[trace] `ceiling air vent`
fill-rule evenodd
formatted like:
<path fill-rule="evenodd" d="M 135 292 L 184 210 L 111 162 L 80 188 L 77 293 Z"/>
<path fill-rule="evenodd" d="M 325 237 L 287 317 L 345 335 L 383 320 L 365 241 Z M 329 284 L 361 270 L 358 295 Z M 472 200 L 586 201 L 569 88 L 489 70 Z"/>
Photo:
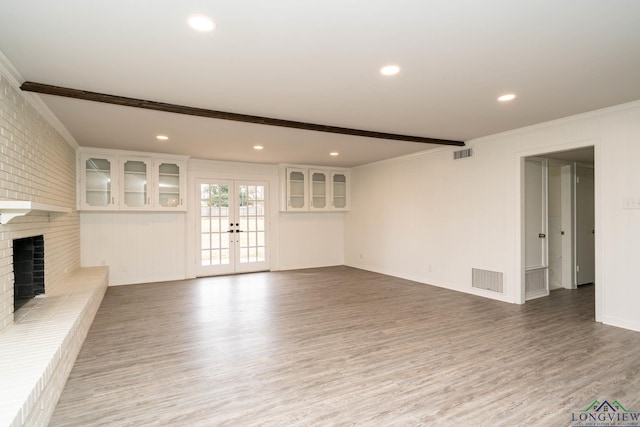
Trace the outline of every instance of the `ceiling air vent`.
<path fill-rule="evenodd" d="M 454 152 L 454 160 L 456 160 L 471 157 L 472 155 L 472 148 L 466 148 L 468 149 L 459 150 Z"/>

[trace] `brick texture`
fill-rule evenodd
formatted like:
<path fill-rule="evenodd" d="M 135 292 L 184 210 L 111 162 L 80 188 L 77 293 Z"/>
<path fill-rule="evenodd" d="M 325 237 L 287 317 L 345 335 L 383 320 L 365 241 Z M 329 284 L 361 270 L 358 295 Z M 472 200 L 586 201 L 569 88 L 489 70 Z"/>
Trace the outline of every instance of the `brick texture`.
<path fill-rule="evenodd" d="M 13 239 L 43 234 L 45 243 L 45 290 L 52 289 L 66 277 L 80 267 L 80 247 L 79 216 L 75 210 L 76 190 L 76 149 L 66 142 L 26 99 L 24 94 L 5 76 L 0 73 L 0 200 L 25 200 L 73 208 L 73 212 L 50 220 L 48 215 L 43 213 L 32 213 L 26 216 L 16 218 L 6 225 L 0 225 L 0 333 L 13 323 L 13 284 L 12 243 Z"/>

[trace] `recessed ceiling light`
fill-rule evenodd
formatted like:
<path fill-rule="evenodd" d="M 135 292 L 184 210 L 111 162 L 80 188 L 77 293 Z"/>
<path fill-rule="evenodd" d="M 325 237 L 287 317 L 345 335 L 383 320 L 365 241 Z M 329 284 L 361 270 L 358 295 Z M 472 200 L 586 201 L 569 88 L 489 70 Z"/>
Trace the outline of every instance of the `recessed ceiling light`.
<path fill-rule="evenodd" d="M 256 150 L 262 150 L 264 147 L 261 145 L 256 145 L 252 147 Z"/>
<path fill-rule="evenodd" d="M 165 141 L 169 139 L 169 137 L 165 135 L 158 135 L 157 134 L 156 139 L 160 140 Z"/>
<path fill-rule="evenodd" d="M 193 29 L 197 31 L 204 32 L 210 32 L 215 29 L 215 25 L 213 21 L 209 17 L 202 15 L 193 15 L 188 18 L 188 25 Z"/>
<path fill-rule="evenodd" d="M 333 152 L 329 153 L 331 155 L 329 156 L 334 156 L 334 157 L 339 155 L 339 153 L 337 152 Z"/>
<path fill-rule="evenodd" d="M 516 95 L 514 94 L 506 94 L 497 98 L 497 100 L 501 102 L 505 102 L 510 101 L 516 98 Z"/>
<path fill-rule="evenodd" d="M 400 67 L 396 65 L 388 65 L 381 68 L 380 71 L 381 74 L 386 76 L 390 76 L 398 74 L 400 71 Z"/>

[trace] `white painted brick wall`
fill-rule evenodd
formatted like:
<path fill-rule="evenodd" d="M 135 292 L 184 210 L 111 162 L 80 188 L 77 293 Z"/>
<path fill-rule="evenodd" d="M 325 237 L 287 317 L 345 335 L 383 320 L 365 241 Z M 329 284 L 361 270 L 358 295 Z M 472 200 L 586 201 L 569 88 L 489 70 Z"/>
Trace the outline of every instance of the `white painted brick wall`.
<path fill-rule="evenodd" d="M 45 243 L 45 291 L 53 288 L 68 275 L 80 267 L 80 247 L 79 216 L 75 210 L 76 178 L 75 148 L 66 142 L 27 100 L 22 92 L 4 75 L 0 72 L 0 200 L 26 200 L 73 208 L 73 213 L 60 216 L 50 222 L 47 214 L 32 214 L 14 219 L 8 224 L 0 226 L 0 333 L 13 322 L 13 284 L 12 239 L 44 234 Z"/>

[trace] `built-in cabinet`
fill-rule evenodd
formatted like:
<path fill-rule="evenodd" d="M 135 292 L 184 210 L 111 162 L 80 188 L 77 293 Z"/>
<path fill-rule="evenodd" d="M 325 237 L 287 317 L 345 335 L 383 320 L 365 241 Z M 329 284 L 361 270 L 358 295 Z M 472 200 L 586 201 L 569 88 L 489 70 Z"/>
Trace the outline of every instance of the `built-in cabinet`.
<path fill-rule="evenodd" d="M 291 211 L 305 211 L 309 209 L 308 204 L 309 200 L 308 191 L 308 174 L 307 170 L 295 168 L 286 168 L 286 175 L 287 186 L 286 197 L 286 210 Z"/>
<path fill-rule="evenodd" d="M 151 159 L 147 158 L 120 158 L 119 166 L 121 171 L 120 176 L 122 177 L 119 196 L 120 206 L 120 210 L 147 210 L 151 208 L 151 196 L 149 192 L 150 188 L 149 184 L 152 180 L 152 168 Z"/>
<path fill-rule="evenodd" d="M 310 184 L 311 182 L 310 193 L 309 210 L 327 210 L 330 205 L 330 193 L 329 172 L 327 171 L 310 169 L 309 174 Z"/>
<path fill-rule="evenodd" d="M 333 210 L 349 210 L 348 197 L 348 177 L 347 172 L 341 172 L 331 171 L 331 206 Z"/>
<path fill-rule="evenodd" d="M 80 150 L 78 156 L 78 210 L 87 210 L 176 211 L 186 211 L 186 156 L 167 156 L 157 157 L 153 154 L 100 150 Z"/>
<path fill-rule="evenodd" d="M 282 210 L 291 211 L 344 211 L 349 209 L 349 175 L 347 170 L 325 169 L 320 168 L 284 167 L 284 174 L 280 173 L 285 182 L 281 196 L 284 202 L 281 206 Z"/>
<path fill-rule="evenodd" d="M 186 172 L 186 162 L 180 162 L 168 159 L 154 159 L 154 172 L 157 179 L 157 184 L 155 187 L 155 199 L 157 202 L 157 207 L 161 209 L 173 209 L 180 208 L 180 210 L 186 210 L 186 188 L 185 184 Z"/>
<path fill-rule="evenodd" d="M 99 155 L 91 155 L 82 153 L 80 156 L 79 174 L 79 188 L 78 209 L 88 209 L 111 210 L 117 209 L 115 189 L 113 185 L 116 181 L 118 166 L 117 156 Z"/>

